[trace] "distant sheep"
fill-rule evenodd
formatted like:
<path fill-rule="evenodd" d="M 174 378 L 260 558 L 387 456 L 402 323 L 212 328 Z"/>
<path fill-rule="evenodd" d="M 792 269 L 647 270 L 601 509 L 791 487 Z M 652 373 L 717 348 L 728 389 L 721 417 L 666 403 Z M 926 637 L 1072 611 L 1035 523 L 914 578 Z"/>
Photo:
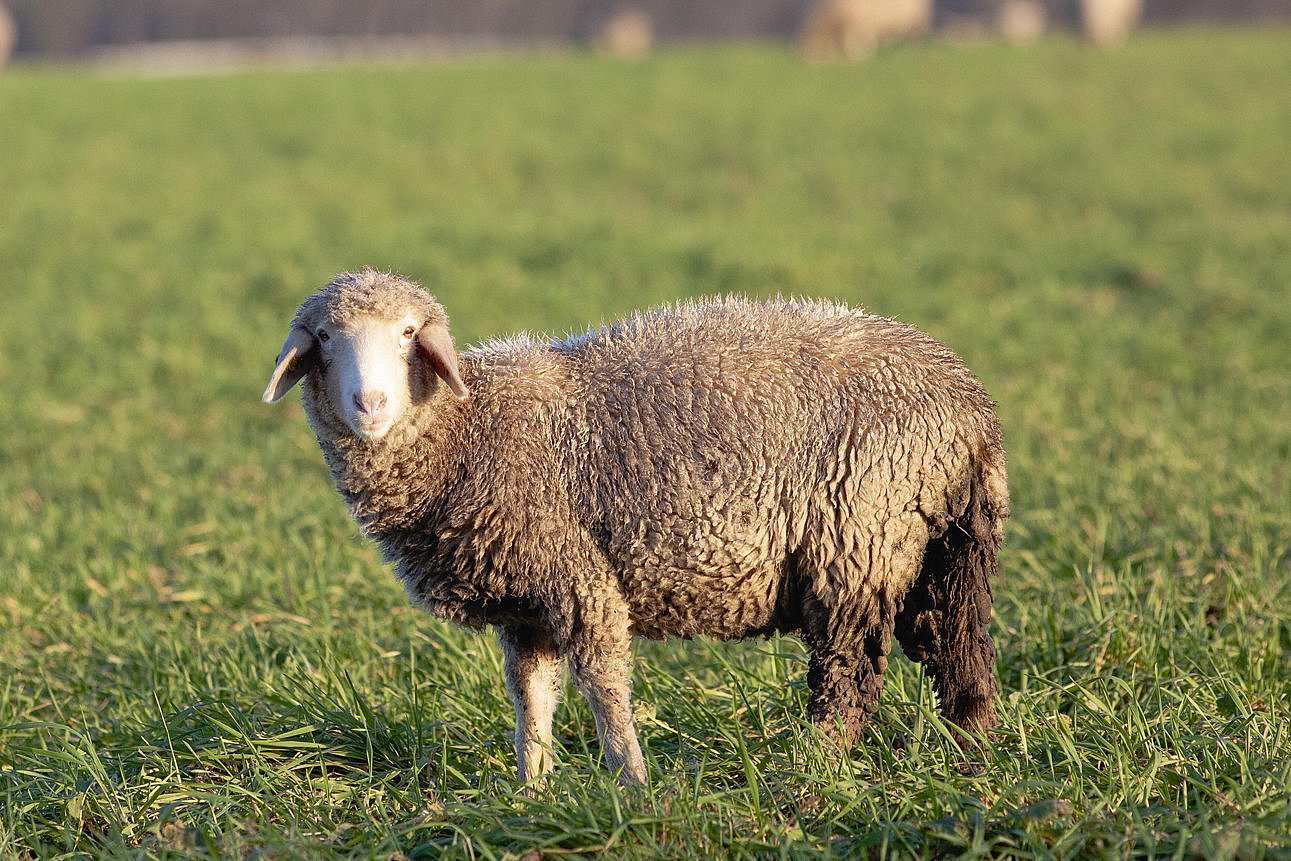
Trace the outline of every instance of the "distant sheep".
<path fill-rule="evenodd" d="M 1004 0 L 997 9 L 997 28 L 1001 36 L 1010 43 L 1019 45 L 1032 43 L 1043 35 L 1048 25 L 1048 14 L 1043 0 Z"/>
<path fill-rule="evenodd" d="M 409 280 L 367 269 L 339 276 L 299 306 L 262 399 L 275 403 L 300 381 L 305 412 L 350 513 L 390 563 L 414 600 L 442 618 L 474 628 L 497 627 L 517 720 L 516 745 L 521 783 L 544 775 L 552 766 L 552 724 L 564 663 L 594 712 L 605 762 L 628 783 L 647 778 L 630 705 L 630 639 L 703 636 L 731 639 L 782 632 L 799 635 L 809 648 L 809 717 L 825 733 L 843 744 L 853 742 L 876 709 L 894 633 L 908 656 L 925 664 L 946 718 L 968 731 L 987 731 L 996 722 L 991 582 L 1009 505 L 1000 428 L 987 394 L 951 350 L 907 325 L 828 302 L 700 300 L 633 315 L 611 326 L 561 340 L 521 337 L 457 352 L 442 305 Z"/>
<path fill-rule="evenodd" d="M 15 20 L 4 3 L 0 1 L 0 70 L 6 65 L 16 45 L 18 33 Z"/>
<path fill-rule="evenodd" d="M 932 24 L 933 0 L 821 0 L 810 12 L 800 32 L 798 42 L 801 53 L 810 60 L 855 60 L 871 55 L 881 44 L 916 37 L 927 32 Z"/>
<path fill-rule="evenodd" d="M 592 43 L 594 48 L 600 53 L 623 59 L 639 59 L 648 55 L 653 47 L 654 36 L 652 23 L 648 14 L 639 10 L 625 9 L 617 12 L 599 28 Z"/>
<path fill-rule="evenodd" d="M 1111 47 L 1121 44 L 1138 25 L 1142 14 L 1143 5 L 1142 0 L 1080 0 L 1081 26 L 1086 39 L 1101 47 Z"/>

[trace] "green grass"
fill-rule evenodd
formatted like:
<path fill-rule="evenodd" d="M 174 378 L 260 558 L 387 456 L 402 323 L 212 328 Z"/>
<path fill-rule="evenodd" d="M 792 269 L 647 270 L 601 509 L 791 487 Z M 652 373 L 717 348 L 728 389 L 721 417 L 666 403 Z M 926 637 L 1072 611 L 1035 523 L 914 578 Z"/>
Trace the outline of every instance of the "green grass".
<path fill-rule="evenodd" d="M 862 65 L 809 67 L 775 46 L 674 50 L 630 66 L 581 55 L 484 59 L 420 68 L 137 81 L 17 68 L 0 77 L 0 681 L 0 856 L 222 857 L 239 855 L 494 858 L 526 854 L 629 857 L 1080 856 L 1291 857 L 1291 160 L 1291 33 L 1187 31 L 1146 35 L 1109 54 L 1054 40 L 1031 48 L 923 46 L 889 51 Z M 365 263 L 419 278 L 447 305 L 461 342 L 524 329 L 565 331 L 675 296 L 732 291 L 835 296 L 920 325 L 961 352 L 1000 403 L 1016 506 L 996 593 L 1002 722 L 996 747 L 965 769 L 915 665 L 894 660 L 874 728 L 849 761 L 822 753 L 805 731 L 802 651 L 795 641 L 641 644 L 635 681 L 652 794 L 621 792 L 596 764 L 595 731 L 585 703 L 570 695 L 557 715 L 565 762 L 544 795 L 514 796 L 509 713 L 496 645 L 415 612 L 345 516 L 296 402 L 269 409 L 257 400 L 295 304 L 335 272 Z"/>

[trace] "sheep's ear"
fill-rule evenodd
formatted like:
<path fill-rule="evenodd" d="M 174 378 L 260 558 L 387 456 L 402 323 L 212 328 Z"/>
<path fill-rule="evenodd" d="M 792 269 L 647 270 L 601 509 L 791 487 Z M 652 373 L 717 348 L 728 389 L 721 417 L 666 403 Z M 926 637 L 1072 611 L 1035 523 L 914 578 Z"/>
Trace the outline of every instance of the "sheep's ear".
<path fill-rule="evenodd" d="M 436 373 L 458 399 L 463 401 L 469 398 L 470 394 L 460 375 L 457 359 L 457 352 L 452 339 L 445 325 L 427 322 L 420 330 L 417 337 L 419 347 L 429 359 Z"/>
<path fill-rule="evenodd" d="M 284 343 L 271 376 L 261 399 L 266 403 L 276 403 L 308 372 L 311 363 L 308 355 L 314 347 L 314 337 L 303 327 L 293 326 Z"/>

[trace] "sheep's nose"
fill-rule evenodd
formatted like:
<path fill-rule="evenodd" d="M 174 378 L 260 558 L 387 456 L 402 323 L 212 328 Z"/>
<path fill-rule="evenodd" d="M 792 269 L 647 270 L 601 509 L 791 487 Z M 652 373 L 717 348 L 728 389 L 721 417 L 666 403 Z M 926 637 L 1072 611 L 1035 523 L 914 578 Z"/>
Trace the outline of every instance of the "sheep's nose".
<path fill-rule="evenodd" d="M 364 392 L 353 397 L 354 406 L 359 413 L 372 417 L 380 413 L 387 403 L 387 398 L 384 393 L 376 392 Z"/>

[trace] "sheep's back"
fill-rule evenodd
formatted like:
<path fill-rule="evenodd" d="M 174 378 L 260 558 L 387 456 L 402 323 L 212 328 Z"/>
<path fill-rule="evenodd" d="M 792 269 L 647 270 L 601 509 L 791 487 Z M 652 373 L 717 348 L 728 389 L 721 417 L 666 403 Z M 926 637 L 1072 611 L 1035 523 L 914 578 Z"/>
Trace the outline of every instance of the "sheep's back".
<path fill-rule="evenodd" d="M 934 524 L 951 516 L 974 457 L 998 444 L 998 427 L 981 386 L 948 349 L 909 326 L 833 304 L 715 300 L 649 312 L 559 345 L 571 361 L 577 392 L 573 455 L 586 463 L 574 494 L 589 528 L 620 575 L 640 632 L 651 636 L 700 634 L 730 638 L 786 625 L 780 614 L 791 556 L 822 530 L 857 529 L 914 511 Z"/>

